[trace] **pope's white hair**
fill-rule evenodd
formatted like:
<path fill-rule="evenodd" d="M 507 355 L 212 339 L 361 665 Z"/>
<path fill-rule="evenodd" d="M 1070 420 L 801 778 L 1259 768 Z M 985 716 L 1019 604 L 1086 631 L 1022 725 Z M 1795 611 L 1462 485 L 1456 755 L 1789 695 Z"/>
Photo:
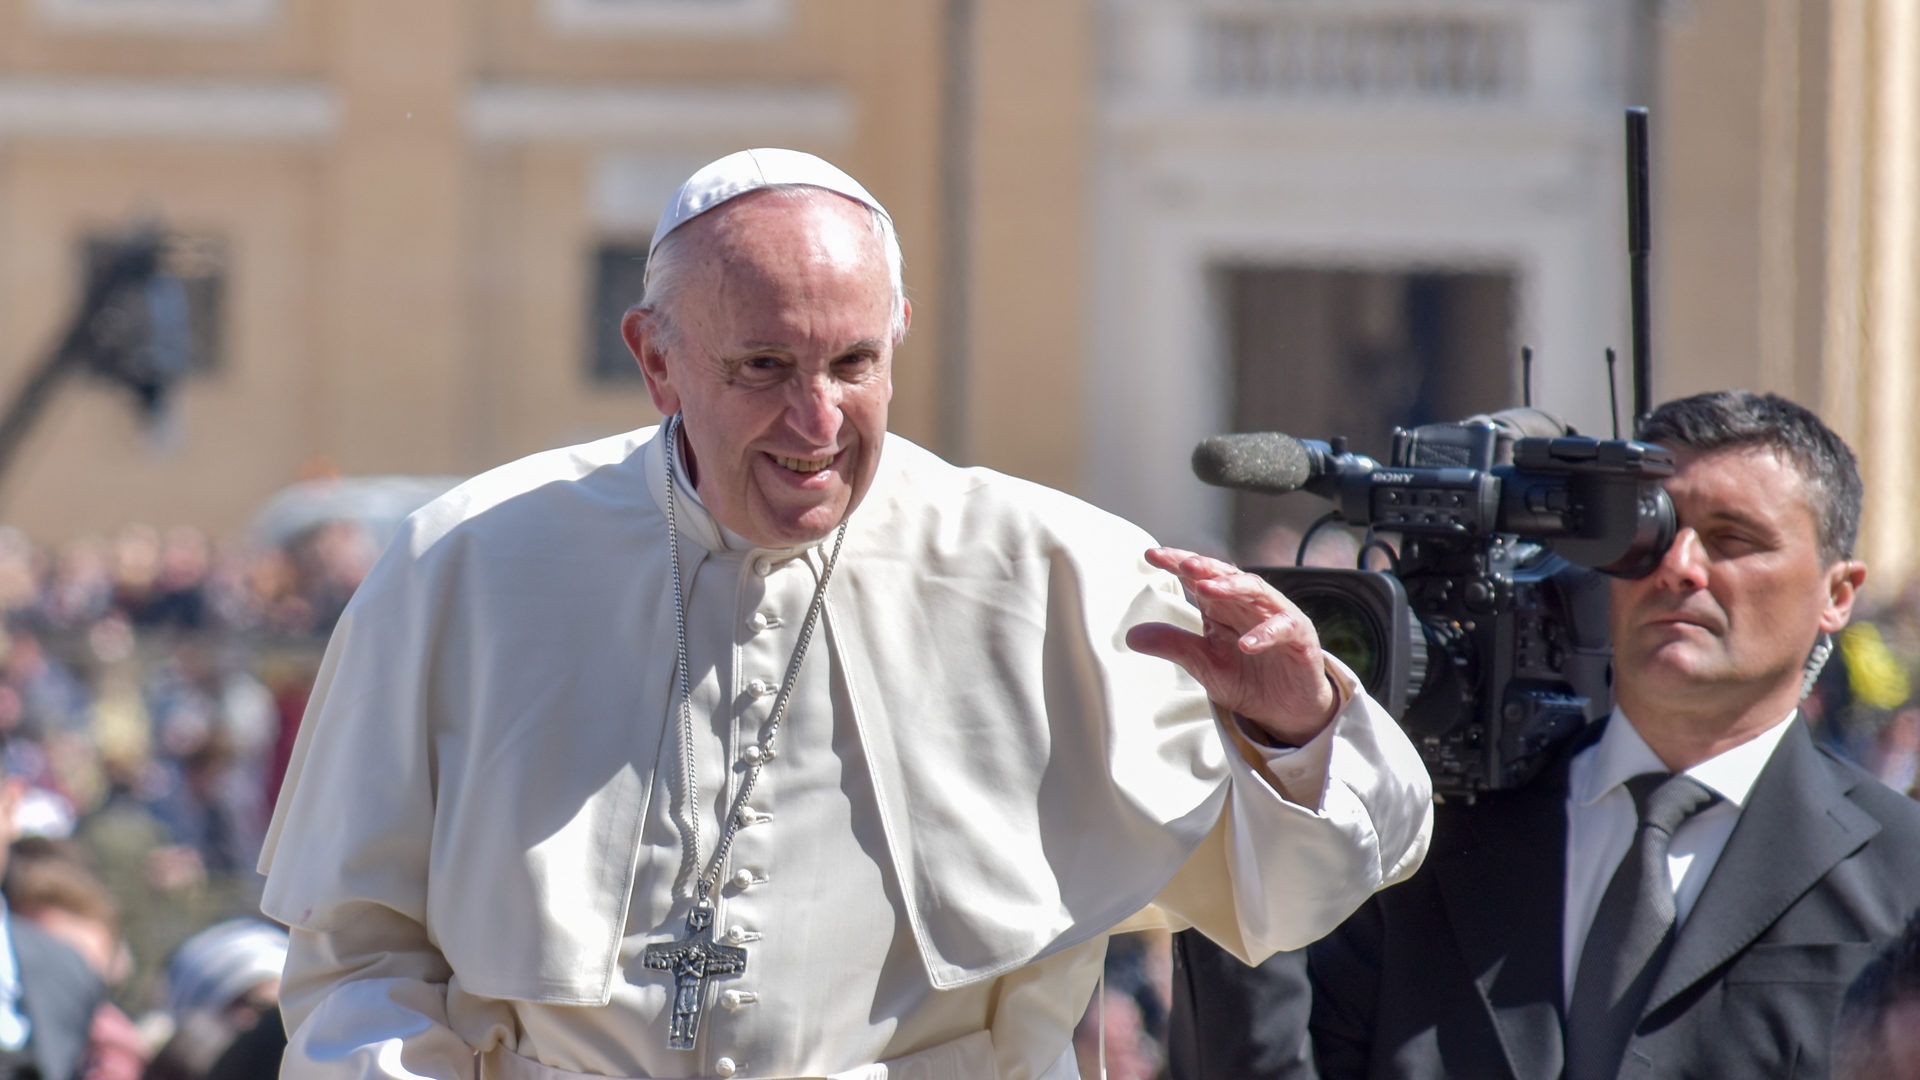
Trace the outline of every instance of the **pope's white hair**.
<path fill-rule="evenodd" d="M 643 295 L 633 310 L 650 313 L 659 324 L 659 332 L 668 344 L 678 339 L 673 313 L 686 282 L 698 267 L 697 257 L 690 254 L 685 239 L 690 230 L 683 225 L 664 236 L 648 258 L 643 277 Z M 865 204 L 870 224 L 885 253 L 892 293 L 891 340 L 897 345 L 907 332 L 906 303 L 903 280 L 903 255 L 896 231 L 888 214 Z M 845 198 L 828 190 L 805 184 L 780 184 L 758 189 L 784 201 L 797 202 L 817 198 Z M 709 213 L 725 211 L 724 205 Z"/>

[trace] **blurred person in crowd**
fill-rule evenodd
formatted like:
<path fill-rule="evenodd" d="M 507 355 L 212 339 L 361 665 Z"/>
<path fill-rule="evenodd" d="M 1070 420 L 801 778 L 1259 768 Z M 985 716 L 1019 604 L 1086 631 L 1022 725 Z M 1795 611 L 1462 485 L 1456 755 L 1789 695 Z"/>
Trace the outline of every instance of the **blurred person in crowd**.
<path fill-rule="evenodd" d="M 79 953 L 106 986 L 118 986 L 131 974 L 132 960 L 118 933 L 116 905 L 106 888 L 88 866 L 85 852 L 72 843 L 29 836 L 14 842 L 7 866 L 4 894 L 11 909 Z M 101 1001 L 91 1025 L 83 1080 L 138 1080 L 152 1056 L 146 1040 L 130 1018 L 112 1001 Z"/>
<path fill-rule="evenodd" d="M 167 1008 L 177 1021 L 197 1012 L 214 1012 L 229 1018 L 237 1030 L 249 1027 L 261 1014 L 277 1009 L 283 968 L 288 950 L 288 936 L 282 928 L 258 918 L 237 918 L 218 923 L 190 937 L 177 949 L 167 968 Z"/>
<path fill-rule="evenodd" d="M 312 633 L 318 627 L 312 604 L 301 591 L 298 570 L 292 556 L 280 546 L 270 546 L 255 552 L 247 564 L 242 577 L 250 607 L 256 610 L 260 628 L 270 633 L 289 635 Z"/>
<path fill-rule="evenodd" d="M 131 997 L 142 1001 L 159 987 L 163 962 L 186 937 L 215 921 L 241 913 L 232 897 L 211 886 L 198 850 L 193 845 L 176 842 L 173 831 L 150 809 L 173 782 L 166 771 L 146 757 L 145 744 L 129 743 L 105 748 L 102 765 L 106 779 L 106 795 L 102 803 L 81 818 L 75 833 L 119 907 L 124 936 L 135 960 Z"/>
<path fill-rule="evenodd" d="M 1833 1080 L 1920 1080 L 1920 910 L 1910 917 L 1902 934 L 1872 960 L 1847 989 L 1836 1025 Z"/>
<path fill-rule="evenodd" d="M 97 536 L 86 536 L 67 543 L 60 548 L 55 559 L 53 575 L 40 606 L 40 612 L 52 627 L 63 628 L 84 627 L 107 615 L 113 609 L 114 589 L 111 557 L 107 543 Z"/>
<path fill-rule="evenodd" d="M 1079 1075 L 1087 1080 L 1152 1080 L 1160 1074 L 1162 1053 L 1158 1043 L 1151 1035 L 1138 1000 L 1132 995 L 1110 988 L 1103 988 L 1097 992 L 1090 1008 L 1074 1031 L 1073 1042 Z"/>
<path fill-rule="evenodd" d="M 84 1067 L 96 1014 L 106 995 L 103 983 L 80 954 L 15 911 L 3 910 L 0 920 L 0 1078 L 36 1077 L 40 1080 L 78 1080 Z M 4 874 L 13 836 L 13 817 L 26 785 L 19 777 L 0 777 L 0 874 Z"/>
<path fill-rule="evenodd" d="M 1674 450 L 1676 473 L 1663 482 L 1677 513 L 1678 535 L 1651 574 L 1610 584 L 1617 708 L 1528 785 L 1439 808 L 1432 857 L 1410 881 L 1381 893 L 1310 951 L 1312 1052 L 1321 1078 L 1615 1078 L 1826 1076 L 1834 1021 L 1844 987 L 1920 901 L 1920 807 L 1814 743 L 1797 709 L 1830 637 L 1847 625 L 1866 569 L 1852 557 L 1862 491 L 1852 451 L 1808 410 L 1777 397 L 1732 390 L 1665 403 L 1644 422 L 1639 437 Z M 1271 1051 L 1298 1054 L 1298 1013 L 1245 1024 L 1212 1048 L 1225 1067 Z M 1198 1010 L 1292 981 L 1280 996 L 1298 1006 L 1298 972 L 1292 969 L 1217 971 L 1191 995 Z"/>
<path fill-rule="evenodd" d="M 257 843 L 249 824 L 235 806 L 235 789 L 231 782 L 234 758 L 231 740 L 223 729 L 216 727 L 200 730 L 179 759 L 179 780 L 166 795 L 152 803 L 153 812 L 168 826 L 173 842 L 192 847 L 199 855 L 201 865 L 208 873 L 218 875 L 251 874 Z"/>
<path fill-rule="evenodd" d="M 0 611 L 8 615 L 35 611 L 41 603 L 43 566 L 41 554 L 25 533 L 11 526 L 0 527 Z"/>
<path fill-rule="evenodd" d="M 1866 763 L 1870 771 L 1883 783 L 1897 791 L 1912 795 L 1920 778 L 1920 707 L 1910 705 L 1897 711 L 1882 728 Z"/>
<path fill-rule="evenodd" d="M 272 694 L 248 670 L 224 657 L 216 647 L 191 640 L 175 641 L 166 660 L 150 676 L 147 696 L 155 736 L 172 784 L 150 807 L 171 828 L 174 841 L 195 847 L 208 873 L 256 879 L 253 867 L 266 817 L 261 784 L 280 726 Z"/>
<path fill-rule="evenodd" d="M 1381 884 L 1409 873 L 1423 853 L 1431 790 L 1411 746 L 1278 592 L 1233 566 L 1172 549 L 1069 496 L 982 469 L 957 469 L 886 430 L 893 351 L 909 319 L 890 218 L 853 179 L 812 155 L 759 149 L 727 156 L 694 174 L 662 217 L 644 297 L 622 324 L 666 424 L 528 458 L 474 479 L 417 513 L 354 598 L 334 635 L 272 827 L 266 912 L 294 925 L 282 1003 L 291 1029 L 285 1076 L 460 1076 L 491 1076 L 820 1076 L 839 1075 L 1074 1076 L 1072 1030 L 1095 985 L 1111 928 L 1153 900 L 1255 956 L 1313 939 Z"/>
<path fill-rule="evenodd" d="M 175 1023 L 175 1034 L 154 1058 L 145 1075 L 151 1080 L 200 1080 L 207 1077 L 240 1037 L 264 1025 L 279 1029 L 278 1003 L 282 972 L 287 952 L 287 934 L 280 928 L 254 917 L 223 921 L 196 934 L 181 944 L 167 966 L 167 1008 Z"/>
<path fill-rule="evenodd" d="M 125 525 L 115 538 L 112 548 L 113 604 L 118 609 L 129 614 L 142 610 L 156 594 L 161 568 L 161 538 L 157 528 L 143 523 Z"/>
<path fill-rule="evenodd" d="M 182 526 L 168 530 L 161 545 L 155 570 L 143 596 L 126 611 L 136 626 L 189 631 L 204 629 L 209 625 L 208 583 L 212 565 L 212 545 L 208 537 L 198 530 Z"/>
<path fill-rule="evenodd" d="M 285 1030 L 277 1011 L 266 1013 L 249 1029 L 240 1033 L 207 1071 L 205 1080 L 272 1080 L 279 1075 L 287 1040 Z"/>
<path fill-rule="evenodd" d="M 11 844 L 4 882 L 4 894 L 12 913 L 30 920 L 74 949 L 107 986 L 117 985 L 129 973 L 130 961 L 119 935 L 117 907 L 110 893 L 90 867 L 90 856 L 75 842 L 42 836 L 22 836 Z"/>
<path fill-rule="evenodd" d="M 86 687 L 65 663 L 47 652 L 38 633 L 15 625 L 5 635 L 4 655 L 0 657 L 0 682 L 18 696 L 21 710 L 18 729 L 25 734 L 37 736 L 46 732 L 74 728 L 84 723 L 91 700 Z"/>

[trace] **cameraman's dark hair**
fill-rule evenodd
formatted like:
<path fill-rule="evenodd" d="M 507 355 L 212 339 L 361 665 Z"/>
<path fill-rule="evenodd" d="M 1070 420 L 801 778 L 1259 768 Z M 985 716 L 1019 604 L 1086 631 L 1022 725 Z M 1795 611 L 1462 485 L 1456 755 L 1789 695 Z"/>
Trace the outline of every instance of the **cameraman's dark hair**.
<path fill-rule="evenodd" d="M 1835 1027 L 1834 1060 L 1836 1080 L 1860 1080 L 1890 1076 L 1882 1038 L 1883 1021 L 1892 1010 L 1903 1003 L 1920 1002 L 1920 911 L 1914 912 L 1900 936 L 1865 967 L 1846 990 Z"/>
<path fill-rule="evenodd" d="M 1640 426 L 1637 438 L 1671 448 L 1705 452 L 1751 446 L 1769 447 L 1793 464 L 1806 483 L 1815 517 L 1821 558 L 1827 564 L 1851 557 L 1857 537 L 1862 503 L 1862 486 L 1855 457 L 1844 441 L 1808 409 L 1778 396 L 1739 389 L 1706 393 L 1668 402 L 1655 409 Z"/>

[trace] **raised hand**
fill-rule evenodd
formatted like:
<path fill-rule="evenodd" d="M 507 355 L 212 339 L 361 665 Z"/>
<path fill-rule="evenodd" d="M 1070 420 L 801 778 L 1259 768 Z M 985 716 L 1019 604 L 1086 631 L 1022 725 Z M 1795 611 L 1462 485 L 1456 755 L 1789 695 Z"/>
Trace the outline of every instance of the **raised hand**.
<path fill-rule="evenodd" d="M 1178 575 L 1203 616 L 1203 634 L 1195 634 L 1161 622 L 1130 627 L 1126 640 L 1131 649 L 1178 663 L 1206 688 L 1212 700 L 1263 729 L 1278 742 L 1299 746 L 1318 734 L 1333 717 L 1339 698 L 1328 675 L 1314 626 L 1294 604 L 1262 578 L 1227 562 L 1164 546 L 1145 553 L 1150 564 Z"/>

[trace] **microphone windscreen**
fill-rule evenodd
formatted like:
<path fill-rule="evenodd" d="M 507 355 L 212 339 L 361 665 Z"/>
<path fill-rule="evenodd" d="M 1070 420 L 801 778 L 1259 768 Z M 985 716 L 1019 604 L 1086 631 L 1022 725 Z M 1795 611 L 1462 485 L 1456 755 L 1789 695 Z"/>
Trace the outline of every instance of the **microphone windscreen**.
<path fill-rule="evenodd" d="M 1215 436 L 1204 440 L 1196 446 L 1192 456 L 1192 468 L 1197 478 L 1211 485 L 1275 494 L 1282 494 L 1298 490 L 1313 476 L 1313 461 L 1308 449 L 1298 440 L 1275 431 Z"/>

